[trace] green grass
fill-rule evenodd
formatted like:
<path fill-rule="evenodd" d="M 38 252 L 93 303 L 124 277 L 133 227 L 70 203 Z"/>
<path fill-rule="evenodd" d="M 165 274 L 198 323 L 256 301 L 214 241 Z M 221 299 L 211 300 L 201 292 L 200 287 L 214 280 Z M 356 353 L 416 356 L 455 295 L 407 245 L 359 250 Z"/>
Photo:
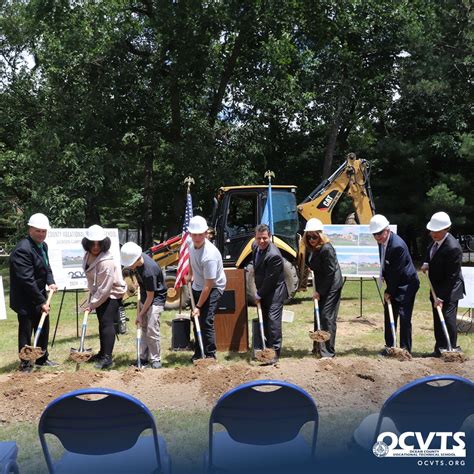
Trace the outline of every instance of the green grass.
<path fill-rule="evenodd" d="M 347 281 L 344 287 L 339 315 L 339 330 L 336 343 L 338 357 L 358 355 L 375 358 L 383 343 L 383 313 L 375 282 L 369 281 L 363 282 L 362 318 L 360 318 L 360 281 Z M 194 467 L 201 467 L 202 455 L 207 445 L 207 426 L 210 410 L 180 410 L 164 409 L 154 413 L 160 431 L 166 439 L 176 469 L 182 472 L 191 472 Z M 310 292 L 297 294 L 293 302 L 285 307 L 295 313 L 294 323 L 283 323 L 283 346 L 282 357 L 301 358 L 308 356 L 310 345 L 308 331 L 312 329 L 313 313 Z M 20 422 L 7 424 L 0 421 L 1 430 L 0 439 L 7 440 L 15 439 L 20 447 L 19 459 L 22 472 L 45 472 L 45 466 L 37 434 L 37 423 Z M 78 347 L 76 323 L 76 301 L 74 292 L 66 292 L 54 347 L 50 350 L 51 358 L 63 364 L 62 370 L 73 372 L 76 365 L 68 360 L 71 347 Z M 413 315 L 413 350 L 415 356 L 429 353 L 433 350 L 434 340 L 426 276 L 420 274 L 421 287 L 418 293 Z M 349 439 L 352 431 L 365 414 L 343 409 L 337 419 L 329 418 L 326 413 L 321 414 L 319 445 L 328 451 L 333 446 L 338 446 L 337 439 Z M 8 320 L 0 322 L 0 373 L 9 374 L 18 367 L 17 344 L 17 316 L 7 307 Z M 115 368 L 123 372 L 135 358 L 134 306 L 130 304 L 127 308 L 129 332 L 117 341 L 114 350 Z M 171 352 L 171 321 L 176 313 L 167 311 L 162 316 L 162 357 L 165 367 L 189 366 L 190 352 Z M 98 348 L 98 329 L 97 318 L 92 314 L 88 328 L 86 347 Z M 459 334 L 458 341 L 466 355 L 472 357 L 474 353 L 473 335 Z M 219 354 L 219 361 L 223 364 L 231 364 L 241 360 L 251 360 L 249 354 Z M 62 291 L 53 298 L 50 338 L 52 338 L 62 295 Z M 249 334 L 251 334 L 250 321 L 257 316 L 254 308 L 249 308 Z M 90 364 L 83 364 L 83 370 L 96 371 Z M 0 266 L 0 275 L 7 276 L 7 270 Z M 86 292 L 78 294 L 80 303 L 85 297 Z M 6 303 L 8 307 L 8 292 L 6 287 Z M 79 313 L 79 325 L 83 316 Z M 370 324 L 360 323 L 362 319 Z"/>

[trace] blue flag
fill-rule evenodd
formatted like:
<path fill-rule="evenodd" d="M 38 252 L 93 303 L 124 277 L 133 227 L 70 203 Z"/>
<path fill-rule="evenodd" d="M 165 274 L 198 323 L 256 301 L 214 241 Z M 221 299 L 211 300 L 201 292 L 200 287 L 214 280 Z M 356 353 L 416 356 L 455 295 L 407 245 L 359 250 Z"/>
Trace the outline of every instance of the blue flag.
<path fill-rule="evenodd" d="M 267 224 L 270 229 L 271 234 L 273 235 L 274 233 L 273 213 L 272 200 L 272 194 L 271 179 L 269 179 L 269 182 L 267 195 L 267 199 L 262 217 L 261 222 L 261 224 Z"/>

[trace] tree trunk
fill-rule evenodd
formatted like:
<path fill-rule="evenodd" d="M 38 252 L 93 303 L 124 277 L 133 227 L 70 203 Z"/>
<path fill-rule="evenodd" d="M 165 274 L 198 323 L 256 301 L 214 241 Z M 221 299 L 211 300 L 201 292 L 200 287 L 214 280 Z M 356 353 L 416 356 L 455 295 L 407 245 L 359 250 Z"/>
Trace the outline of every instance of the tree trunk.
<path fill-rule="evenodd" d="M 85 226 L 88 227 L 95 224 L 101 225 L 99 210 L 97 204 L 97 199 L 94 195 L 86 198 L 85 221 Z"/>
<path fill-rule="evenodd" d="M 152 151 L 146 153 L 144 167 L 144 182 L 143 199 L 144 203 L 142 243 L 144 249 L 151 247 L 153 243 L 153 166 L 154 156 Z"/>
<path fill-rule="evenodd" d="M 328 137 L 328 141 L 325 152 L 323 170 L 323 179 L 328 178 L 331 174 L 334 155 L 335 150 L 337 141 L 337 137 L 339 132 L 342 109 L 342 99 L 338 99 L 337 105 L 329 131 Z"/>

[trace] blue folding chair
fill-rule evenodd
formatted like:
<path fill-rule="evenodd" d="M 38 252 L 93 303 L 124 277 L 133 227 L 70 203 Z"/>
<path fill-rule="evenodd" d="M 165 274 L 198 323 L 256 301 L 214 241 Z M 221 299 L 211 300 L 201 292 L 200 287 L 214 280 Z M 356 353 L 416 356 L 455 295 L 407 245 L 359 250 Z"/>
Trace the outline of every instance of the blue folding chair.
<path fill-rule="evenodd" d="M 16 442 L 10 441 L 0 442 L 0 472 L 3 474 L 8 474 L 12 473 L 17 474 L 19 473 L 19 468 L 17 462 L 18 448 Z"/>
<path fill-rule="evenodd" d="M 314 463 L 319 418 L 316 404 L 310 395 L 298 386 L 283 381 L 273 380 L 260 380 L 243 384 L 229 391 L 220 398 L 212 410 L 209 425 L 209 449 L 205 463 L 208 472 L 229 471 L 250 472 L 254 471 L 275 473 L 298 467 L 310 466 Z M 308 443 L 299 431 L 307 422 L 313 422 L 313 428 L 311 432 L 311 438 Z M 226 431 L 215 432 L 215 424 L 222 425 Z"/>
<path fill-rule="evenodd" d="M 158 434 L 153 416 L 147 407 L 142 402 L 127 394 L 109 389 L 99 388 L 91 388 L 73 391 L 58 398 L 50 403 L 43 412 L 39 424 L 39 436 L 48 468 L 50 473 L 62 472 L 87 474 L 109 472 L 120 473 L 151 472 L 170 473 L 170 464 L 164 439 Z M 45 435 L 48 434 L 56 435 L 66 451 L 59 460 L 53 462 Z M 152 430 L 152 436 L 140 436 L 143 431 L 148 429 Z"/>
<path fill-rule="evenodd" d="M 434 375 L 418 379 L 402 387 L 395 392 L 385 401 L 379 414 L 373 438 L 374 443 L 381 430 L 382 422 L 386 419 L 390 419 L 396 427 L 399 433 L 410 431 L 422 431 L 426 432 L 435 431 L 457 431 L 468 417 L 474 414 L 474 383 L 464 378 L 454 375 Z"/>

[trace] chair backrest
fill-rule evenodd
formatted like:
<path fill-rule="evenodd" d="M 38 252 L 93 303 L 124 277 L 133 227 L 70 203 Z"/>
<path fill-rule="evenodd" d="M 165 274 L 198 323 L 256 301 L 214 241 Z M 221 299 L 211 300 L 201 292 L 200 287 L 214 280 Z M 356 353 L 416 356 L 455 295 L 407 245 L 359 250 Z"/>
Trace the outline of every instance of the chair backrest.
<path fill-rule="evenodd" d="M 410 431 L 428 432 L 433 431 L 457 431 L 462 425 L 466 418 L 474 414 L 474 383 L 464 378 L 453 375 L 436 375 L 422 378 L 414 381 L 402 387 L 392 394 L 385 402 L 380 412 L 374 436 L 374 443 L 378 436 L 383 418 L 387 417 L 391 419 L 400 433 Z"/>
<path fill-rule="evenodd" d="M 230 437 L 237 442 L 258 445 L 269 445 L 286 442 L 295 438 L 304 424 L 308 422 L 314 422 L 311 446 L 311 456 L 314 457 L 318 427 L 318 412 L 315 402 L 309 394 L 299 387 L 287 382 L 276 380 L 260 380 L 243 384 L 229 391 L 218 400 L 211 413 L 209 431 L 210 460 L 212 460 L 212 450 L 213 424 L 218 423 L 225 427 Z M 258 390 L 262 387 L 270 387 L 276 389 L 269 391 Z"/>
<path fill-rule="evenodd" d="M 53 434 L 60 440 L 65 449 L 71 452 L 81 454 L 108 454 L 115 453 L 129 449 L 134 446 L 141 433 L 148 428 L 152 430 L 158 466 L 161 469 L 157 430 L 153 416 L 147 407 L 139 400 L 127 394 L 114 390 L 102 388 L 90 388 L 77 390 L 61 396 L 49 403 L 41 416 L 38 429 L 40 439 L 48 466 L 52 472 L 52 463 L 44 434 Z M 82 397 L 99 395 L 104 397 L 97 399 L 86 399 Z"/>

